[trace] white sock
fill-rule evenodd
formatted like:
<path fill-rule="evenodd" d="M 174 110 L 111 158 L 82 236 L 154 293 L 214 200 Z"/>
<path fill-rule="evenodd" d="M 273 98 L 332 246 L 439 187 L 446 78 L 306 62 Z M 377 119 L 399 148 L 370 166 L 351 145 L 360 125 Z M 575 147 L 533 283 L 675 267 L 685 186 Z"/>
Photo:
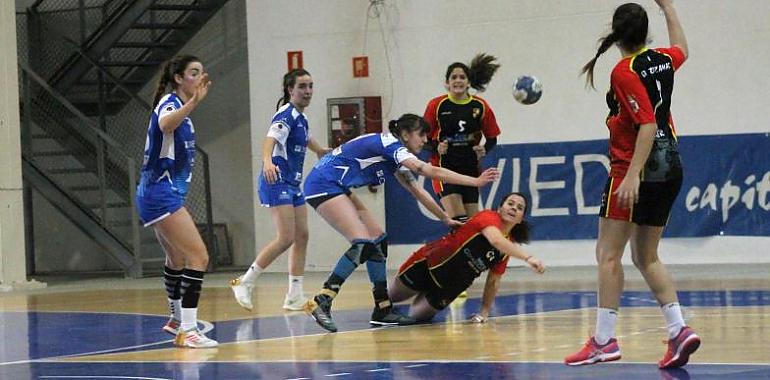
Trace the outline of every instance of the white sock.
<path fill-rule="evenodd" d="M 288 275 L 289 282 L 289 286 L 288 295 L 291 296 L 299 296 L 303 295 L 303 276 L 298 276 Z"/>
<path fill-rule="evenodd" d="M 261 268 L 255 261 L 241 278 L 242 282 L 253 283 L 256 279 L 264 270 L 264 268 Z"/>
<path fill-rule="evenodd" d="M 597 313 L 596 330 L 594 338 L 599 345 L 604 345 L 608 343 L 610 339 L 614 337 L 617 320 L 617 311 L 613 309 L 603 308 L 597 308 Z"/>
<path fill-rule="evenodd" d="M 167 298 L 168 302 L 170 313 L 171 311 L 171 316 L 178 321 L 181 321 L 181 298 L 176 300 L 168 299 Z"/>
<path fill-rule="evenodd" d="M 187 331 L 197 327 L 197 308 L 181 308 L 181 330 Z"/>
<path fill-rule="evenodd" d="M 668 331 L 669 339 L 673 339 L 678 335 L 680 331 L 685 325 L 682 314 L 680 304 L 677 302 L 672 302 L 661 307 L 667 326 Z"/>

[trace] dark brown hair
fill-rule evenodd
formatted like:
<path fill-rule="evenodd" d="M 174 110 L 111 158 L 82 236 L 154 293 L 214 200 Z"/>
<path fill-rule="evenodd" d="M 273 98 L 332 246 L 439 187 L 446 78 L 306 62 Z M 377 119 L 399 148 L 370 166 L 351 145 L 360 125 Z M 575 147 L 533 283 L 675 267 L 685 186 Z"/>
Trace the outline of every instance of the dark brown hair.
<path fill-rule="evenodd" d="M 500 65 L 496 63 L 497 58 L 485 53 L 480 53 L 473 58 L 469 67 L 463 63 L 459 62 L 455 62 L 449 65 L 447 68 L 445 76 L 445 81 L 448 81 L 452 71 L 456 68 L 461 68 L 469 79 L 470 86 L 478 91 L 483 92 Z"/>
<path fill-rule="evenodd" d="M 391 120 L 388 124 L 388 129 L 392 135 L 400 139 L 402 131 L 413 132 L 411 131 L 421 130 L 421 132 L 427 134 L 430 130 L 429 124 L 420 116 L 408 113 L 403 115 L 397 120 Z"/>
<path fill-rule="evenodd" d="M 185 70 L 190 63 L 195 62 L 201 62 L 200 59 L 195 56 L 189 55 L 178 55 L 167 62 L 163 67 L 153 101 L 153 108 L 155 107 L 166 92 L 167 86 L 171 85 L 172 89 L 177 89 L 177 84 L 174 77 L 176 75 L 183 76 Z"/>
<path fill-rule="evenodd" d="M 276 105 L 276 110 L 290 101 L 289 88 L 293 88 L 296 83 L 296 79 L 301 76 L 310 75 L 310 73 L 304 69 L 294 69 L 286 73 L 283 77 L 282 87 L 283 95 L 279 99 Z"/>
<path fill-rule="evenodd" d="M 594 82 L 594 68 L 598 57 L 616 43 L 626 51 L 630 51 L 639 47 L 647 42 L 648 26 L 648 19 L 646 11 L 641 5 L 634 3 L 627 3 L 617 7 L 613 15 L 612 24 L 612 31 L 607 35 L 599 39 L 600 45 L 594 57 L 587 63 L 582 68 L 581 74 L 586 74 L 586 84 L 595 89 Z"/>

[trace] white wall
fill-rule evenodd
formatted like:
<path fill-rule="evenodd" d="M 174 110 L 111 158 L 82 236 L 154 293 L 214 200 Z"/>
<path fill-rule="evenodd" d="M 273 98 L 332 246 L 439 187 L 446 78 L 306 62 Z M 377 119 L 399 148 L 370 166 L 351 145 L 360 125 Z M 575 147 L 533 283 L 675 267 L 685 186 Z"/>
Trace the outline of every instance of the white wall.
<path fill-rule="evenodd" d="M 482 7 L 477 2 L 385 0 L 381 18 L 367 18 L 368 2 L 360 0 L 312 1 L 279 1 L 247 1 L 251 117 L 252 177 L 256 176 L 260 167 L 259 151 L 280 90 L 280 79 L 286 70 L 286 51 L 303 50 L 305 68 L 312 73 L 315 83 L 315 97 L 307 112 L 312 129 L 318 134 L 326 130 L 326 99 L 332 97 L 382 95 L 384 118 L 394 118 L 405 112 L 422 113 L 427 100 L 443 92 L 443 77 L 446 66 L 453 61 L 467 61 L 479 51 L 496 55 L 503 65 L 483 96 L 492 104 L 503 131 L 500 143 L 571 141 L 606 138 L 604 94 L 608 84 L 608 72 L 620 55 L 612 48 L 596 66 L 596 91 L 587 91 L 578 70 L 595 52 L 597 39 L 608 30 L 613 10 L 621 1 L 595 0 L 571 1 L 543 0 L 485 1 Z M 673 108 L 680 135 L 766 132 L 770 129 L 764 117 L 770 85 L 770 66 L 763 64 L 770 56 L 767 42 L 770 38 L 770 2 L 762 0 L 740 0 L 727 2 L 715 0 L 682 0 L 675 2 L 689 41 L 691 58 L 678 76 Z M 704 239 L 671 239 L 663 243 L 664 258 L 670 262 L 770 261 L 768 255 L 742 255 L 748 247 L 768 247 L 768 238 L 717 237 Z M 312 211 L 310 217 L 311 239 L 308 261 L 309 269 L 329 269 L 347 244 Z M 592 264 L 593 241 L 536 242 L 530 249 L 553 264 Z M 516 104 L 510 94 L 510 83 L 518 74 L 535 74 L 545 86 L 544 98 L 536 105 L 527 107 Z M 273 237 L 273 226 L 266 211 L 254 205 L 255 243 L 258 249 Z M 652 1 L 642 1 L 650 13 L 652 45 L 667 45 L 665 22 Z M 363 54 L 369 55 L 371 79 L 352 79 L 351 57 Z M 382 192 L 364 197 L 373 211 L 384 224 Z M 392 246 L 392 268 L 414 247 Z M 285 270 L 284 260 L 269 269 Z M 308 157 L 307 169 L 315 161 Z"/>

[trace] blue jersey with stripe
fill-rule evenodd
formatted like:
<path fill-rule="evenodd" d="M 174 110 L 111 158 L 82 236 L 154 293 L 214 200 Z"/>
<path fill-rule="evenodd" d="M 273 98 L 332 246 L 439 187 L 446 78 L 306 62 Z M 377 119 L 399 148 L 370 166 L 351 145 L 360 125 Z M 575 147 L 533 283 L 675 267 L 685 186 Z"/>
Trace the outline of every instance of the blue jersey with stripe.
<path fill-rule="evenodd" d="M 346 188 L 353 188 L 368 185 L 379 185 L 385 183 L 385 174 L 393 174 L 405 159 L 416 157 L 405 148 L 399 139 L 388 133 L 372 133 L 360 136 L 334 149 L 331 153 L 324 156 L 314 167 L 312 171 L 318 171 L 326 178 L 334 181 Z"/>
<path fill-rule="evenodd" d="M 167 181 L 173 190 L 181 195 L 186 195 L 191 180 L 195 157 L 195 136 L 193 124 L 190 118 L 186 117 L 178 127 L 172 133 L 162 133 L 159 124 L 159 120 L 183 106 L 181 99 L 174 93 L 169 93 L 162 98 L 151 114 L 147 135 L 139 189 L 140 195 L 142 195 L 143 189 L 149 184 Z"/>
<path fill-rule="evenodd" d="M 305 155 L 310 137 L 308 122 L 304 114 L 298 111 L 291 103 L 287 103 L 278 109 L 273 118 L 267 136 L 274 138 L 277 142 L 274 147 L 272 154 L 272 163 L 280 169 L 279 180 L 292 185 L 299 186 L 302 179 Z"/>

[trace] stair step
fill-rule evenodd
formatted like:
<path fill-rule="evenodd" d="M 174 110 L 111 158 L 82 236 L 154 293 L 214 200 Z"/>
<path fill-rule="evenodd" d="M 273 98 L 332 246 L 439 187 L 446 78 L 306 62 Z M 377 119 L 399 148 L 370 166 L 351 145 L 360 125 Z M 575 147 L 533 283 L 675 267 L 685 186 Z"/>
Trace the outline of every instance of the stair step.
<path fill-rule="evenodd" d="M 100 187 L 96 185 L 76 185 L 78 186 L 74 186 L 68 187 L 69 190 L 76 191 L 95 191 L 100 189 Z"/>
<path fill-rule="evenodd" d="M 86 168 L 59 168 L 57 169 L 51 169 L 46 171 L 50 174 L 76 174 L 91 173 L 91 170 L 90 170 Z"/>
<path fill-rule="evenodd" d="M 131 206 L 129 202 L 121 201 L 119 202 L 107 202 L 105 206 L 108 208 L 122 208 L 129 207 Z M 101 208 L 101 204 L 97 203 L 90 203 L 85 205 L 87 208 L 92 209 L 97 209 Z"/>
<path fill-rule="evenodd" d="M 156 42 L 118 42 L 113 45 L 113 48 L 171 48 L 177 46 L 178 44 L 170 42 L 162 42 L 164 43 Z"/>
<path fill-rule="evenodd" d="M 67 151 L 42 151 L 40 152 L 35 152 L 34 151 L 33 156 L 44 157 L 55 157 L 74 156 L 73 152 Z"/>
<path fill-rule="evenodd" d="M 184 24 L 164 23 L 136 23 L 131 26 L 132 29 L 186 29 L 190 27 Z"/>
<path fill-rule="evenodd" d="M 141 260 L 142 263 L 154 263 L 165 262 L 166 259 L 164 255 L 163 257 L 143 258 Z"/>
<path fill-rule="evenodd" d="M 209 8 L 196 5 L 172 4 L 154 4 L 148 8 L 152 10 L 169 11 L 204 11 Z"/>
<path fill-rule="evenodd" d="M 104 66 L 115 67 L 125 67 L 146 66 L 159 66 L 164 62 L 156 61 L 104 61 L 99 63 Z"/>
<path fill-rule="evenodd" d="M 95 80 L 90 80 L 82 79 L 75 85 L 90 86 L 97 86 L 99 83 Z M 144 84 L 146 82 L 142 80 L 135 79 L 133 80 L 121 80 L 120 83 L 124 85 Z M 117 86 L 111 82 L 105 80 L 103 83 L 105 85 L 109 88 L 113 88 Z"/>
<path fill-rule="evenodd" d="M 132 224 L 131 220 L 112 220 L 114 221 L 109 221 L 105 224 L 109 227 L 128 227 L 132 226 Z"/>

